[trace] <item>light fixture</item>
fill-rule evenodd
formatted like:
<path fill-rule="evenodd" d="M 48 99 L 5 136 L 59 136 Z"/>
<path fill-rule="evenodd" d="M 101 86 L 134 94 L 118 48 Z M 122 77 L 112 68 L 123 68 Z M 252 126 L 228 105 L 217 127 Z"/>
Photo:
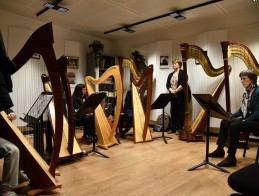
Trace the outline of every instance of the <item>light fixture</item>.
<path fill-rule="evenodd" d="M 50 9 L 54 9 L 64 13 L 68 11 L 68 9 L 64 7 L 62 7 L 58 5 L 56 5 L 52 3 L 47 2 L 47 4 L 46 2 L 43 6 Z"/>
<path fill-rule="evenodd" d="M 120 29 L 122 30 L 129 33 L 134 33 L 136 31 L 134 30 L 129 28 L 129 27 L 125 27 Z"/>
<path fill-rule="evenodd" d="M 48 2 L 43 5 L 44 7 L 43 9 L 36 14 L 36 16 L 39 16 L 45 12 L 50 9 L 53 9 L 64 13 L 68 11 L 70 9 L 57 5 L 62 1 L 64 0 L 54 0 L 53 3 L 50 3 Z"/>
<path fill-rule="evenodd" d="M 175 12 L 171 14 L 170 15 L 170 16 L 178 20 L 179 21 L 185 20 L 187 18 L 185 17 L 180 14 L 176 12 Z"/>
<path fill-rule="evenodd" d="M 121 27 L 111 30 L 104 32 L 104 34 L 106 34 L 121 30 L 123 30 L 127 32 L 129 32 L 123 29 L 129 29 L 131 27 L 145 23 L 156 20 L 162 18 L 170 16 L 176 14 L 178 14 L 178 17 L 173 17 L 180 21 L 180 20 L 184 20 L 187 19 L 183 16 L 178 13 L 180 13 L 195 9 L 202 7 L 219 2 L 224 0 L 209 0 L 209 1 L 199 4 L 188 7 L 183 9 L 168 13 L 158 16 L 141 21 Z M 135 32 L 134 29 L 133 31 Z"/>

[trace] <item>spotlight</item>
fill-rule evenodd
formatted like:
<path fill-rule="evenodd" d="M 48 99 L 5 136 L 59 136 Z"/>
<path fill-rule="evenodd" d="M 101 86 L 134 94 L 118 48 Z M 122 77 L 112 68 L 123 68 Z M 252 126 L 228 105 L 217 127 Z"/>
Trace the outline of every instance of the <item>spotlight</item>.
<path fill-rule="evenodd" d="M 120 30 L 122 30 L 129 33 L 134 33 L 136 31 L 129 28 L 123 28 Z"/>
<path fill-rule="evenodd" d="M 185 17 L 180 14 L 176 12 L 173 13 L 171 13 L 170 16 L 178 20 L 179 21 L 185 20 L 187 18 Z"/>
<path fill-rule="evenodd" d="M 56 5 L 52 3 L 47 2 L 47 4 L 46 2 L 43 6 L 50 9 L 54 9 L 64 13 L 68 11 L 68 9 L 64 7 L 62 7 L 58 5 Z"/>

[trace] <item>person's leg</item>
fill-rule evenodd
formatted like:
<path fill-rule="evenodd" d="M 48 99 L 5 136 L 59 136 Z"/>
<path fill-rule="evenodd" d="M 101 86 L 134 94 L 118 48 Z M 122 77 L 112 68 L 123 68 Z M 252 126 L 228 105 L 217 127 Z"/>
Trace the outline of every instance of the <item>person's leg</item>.
<path fill-rule="evenodd" d="M 89 116 L 85 115 L 86 116 L 82 116 L 82 121 L 84 130 L 83 137 L 84 139 L 88 140 L 92 140 L 92 137 L 91 137 L 94 133 L 94 132 L 91 121 Z"/>
<path fill-rule="evenodd" d="M 17 187 L 18 185 L 19 167 L 20 154 L 19 150 L 15 145 L 8 141 L 2 138 L 0 138 L 0 147 L 6 150 L 7 154 L 4 158 L 3 170 L 2 177 L 2 185 L 12 188 Z"/>
<path fill-rule="evenodd" d="M 127 109 L 126 112 L 126 123 L 125 128 L 123 132 L 125 134 L 126 133 L 131 129 L 133 121 L 133 111 L 129 109 Z"/>
<path fill-rule="evenodd" d="M 235 155 L 237 150 L 240 137 L 240 132 L 243 131 L 249 131 L 255 129 L 252 125 L 255 123 L 251 123 L 240 120 L 232 123 L 231 124 L 229 127 L 229 138 L 230 138 L 228 150 L 228 155 L 223 161 L 218 164 L 218 166 L 225 167 L 235 166 L 237 161 Z"/>
<path fill-rule="evenodd" d="M 224 151 L 224 147 L 226 143 L 226 141 L 228 137 L 228 133 L 229 127 L 234 121 L 232 121 L 222 120 L 220 125 L 220 129 L 218 137 L 216 144 L 217 144 L 217 149 L 208 155 L 210 157 L 224 157 L 225 153 Z"/>
<path fill-rule="evenodd" d="M 184 128 L 184 121 L 185 113 L 184 102 L 184 98 L 182 97 L 178 97 L 177 100 L 178 104 L 177 105 L 177 123 L 176 128 L 177 130 L 181 129 L 180 130 Z"/>
<path fill-rule="evenodd" d="M 171 100 L 171 107 L 170 112 L 171 116 L 170 127 L 171 131 L 168 131 L 168 133 L 174 133 L 176 132 L 176 128 L 177 112 L 177 98 L 173 97 Z"/>

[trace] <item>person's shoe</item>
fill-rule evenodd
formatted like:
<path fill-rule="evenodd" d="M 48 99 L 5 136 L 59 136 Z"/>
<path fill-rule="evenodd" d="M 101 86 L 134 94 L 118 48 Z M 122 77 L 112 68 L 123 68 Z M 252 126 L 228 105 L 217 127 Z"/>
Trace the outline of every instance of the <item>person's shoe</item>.
<path fill-rule="evenodd" d="M 229 167 L 236 166 L 236 163 L 237 161 L 235 157 L 232 157 L 228 156 L 228 157 L 224 159 L 224 160 L 217 164 L 217 166 L 222 167 Z"/>
<path fill-rule="evenodd" d="M 19 180 L 18 178 L 19 183 L 23 183 L 24 182 L 29 181 L 29 180 L 28 176 L 21 171 L 19 173 Z"/>
<path fill-rule="evenodd" d="M 217 149 L 211 153 L 208 154 L 208 157 L 224 157 L 225 153 L 225 151 L 220 149 Z"/>

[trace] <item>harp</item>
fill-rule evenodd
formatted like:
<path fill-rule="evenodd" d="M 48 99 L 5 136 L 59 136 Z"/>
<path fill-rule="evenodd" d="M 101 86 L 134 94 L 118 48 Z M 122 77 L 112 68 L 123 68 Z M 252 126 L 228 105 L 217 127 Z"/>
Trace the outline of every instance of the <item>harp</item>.
<path fill-rule="evenodd" d="M 153 69 L 153 65 L 151 65 L 144 69 L 142 75 L 140 76 L 137 71 L 137 69 L 133 61 L 129 59 L 123 59 L 122 62 L 122 70 L 125 66 L 130 68 L 132 79 L 131 77 L 132 83 L 132 92 L 133 120 L 134 143 L 140 142 L 143 142 L 152 140 L 152 138 L 149 127 L 149 122 L 151 106 L 152 91 Z M 145 100 L 141 100 L 144 96 L 145 93 L 146 95 Z M 143 107 L 143 102 L 145 102 L 144 105 L 144 110 Z M 137 87 L 139 89 L 139 93 L 137 89 Z"/>
<path fill-rule="evenodd" d="M 1 132 L 1 137 L 5 138 L 15 144 L 20 150 L 20 164 L 23 169 L 26 173 L 30 179 L 32 186 L 34 190 L 29 191 L 27 194 L 34 195 L 47 190 L 52 190 L 57 188 L 61 188 L 62 184 L 55 179 L 55 172 L 57 165 L 58 161 L 58 157 L 60 150 L 63 126 L 63 121 L 62 100 L 60 78 L 59 72 L 67 67 L 63 67 L 57 63 L 53 47 L 52 45 L 54 41 L 53 37 L 52 24 L 48 23 L 38 29 L 32 34 L 18 54 L 14 57 L 13 61 L 16 65 L 16 72 L 29 60 L 34 53 L 38 53 L 42 55 L 46 65 L 50 79 L 53 91 L 53 97 L 55 101 L 54 107 L 56 119 L 55 120 L 55 127 L 56 133 L 55 133 L 53 149 L 51 161 L 49 165 L 45 162 L 37 152 L 28 142 L 18 128 L 9 121 L 5 113 L 1 111 L 0 120 L 1 127 L 7 131 Z"/>
<path fill-rule="evenodd" d="M 112 127 L 110 125 L 105 114 L 103 109 L 101 105 L 100 106 L 99 104 L 95 110 L 95 124 L 96 132 L 98 140 L 98 146 L 105 149 L 108 149 L 109 147 L 118 143 L 115 137 L 116 129 L 118 124 L 120 113 L 121 106 L 122 102 L 122 87 L 120 71 L 118 66 L 113 66 L 109 68 L 101 75 L 101 77 L 97 79 L 96 79 L 88 75 L 85 79 L 86 86 L 88 91 L 89 96 L 90 95 L 95 92 L 92 84 L 97 85 L 101 84 L 101 83 L 105 82 L 108 78 L 113 76 L 115 84 L 116 92 L 116 107 L 114 117 L 114 121 Z"/>
<path fill-rule="evenodd" d="M 68 111 L 68 113 L 67 118 L 64 114 L 63 117 L 63 131 L 61 144 L 59 156 L 60 159 L 69 157 L 73 155 L 78 155 L 82 154 L 82 151 L 78 143 L 75 138 L 75 134 L 74 123 L 72 105 L 70 87 L 63 88 L 65 89 L 64 90 L 66 95 L 66 104 Z M 52 100 L 49 105 L 49 113 L 51 121 L 52 127 L 53 135 L 55 135 L 55 115 L 54 104 L 54 100 Z M 46 74 L 42 74 L 41 77 L 43 84 L 43 88 L 45 92 L 52 92 L 51 84 L 50 83 L 49 78 Z M 63 86 L 67 86 L 69 84 L 67 80 L 66 73 L 67 75 L 66 71 L 59 74 L 64 76 L 61 79 Z M 65 57 L 61 57 L 58 61 L 58 63 L 66 63 L 67 58 Z"/>
<path fill-rule="evenodd" d="M 257 61 L 253 54 L 248 47 L 243 44 L 236 42 L 231 42 L 223 41 L 225 42 L 221 42 L 221 46 L 223 55 L 224 65 L 227 66 L 229 57 L 234 56 L 239 58 L 244 62 L 248 69 L 251 69 L 255 71 L 258 76 L 259 74 L 259 66 Z M 225 86 L 226 94 L 226 99 L 227 111 L 229 112 L 231 111 L 230 102 L 230 91 L 228 74 L 226 74 L 226 88 Z"/>
<path fill-rule="evenodd" d="M 212 65 L 205 51 L 204 51 L 199 47 L 194 45 L 190 45 L 187 43 L 184 43 L 180 44 L 183 63 L 184 77 L 184 86 L 188 86 L 187 79 L 187 60 L 191 58 L 193 58 L 199 61 L 204 71 L 208 76 L 213 77 L 219 76 L 220 74 L 225 73 L 225 66 L 215 69 Z M 190 141 L 197 141 L 202 140 L 201 133 L 205 130 L 206 122 L 206 115 L 204 110 L 202 109 L 195 118 L 192 124 L 191 122 L 190 115 L 188 105 L 188 89 L 184 87 L 184 95 L 185 111 L 184 130 L 180 131 L 179 138 L 180 139 Z M 219 96 L 223 89 L 225 82 L 225 78 L 223 78 L 219 83 L 212 93 L 212 95 L 216 100 L 220 97 Z"/>

